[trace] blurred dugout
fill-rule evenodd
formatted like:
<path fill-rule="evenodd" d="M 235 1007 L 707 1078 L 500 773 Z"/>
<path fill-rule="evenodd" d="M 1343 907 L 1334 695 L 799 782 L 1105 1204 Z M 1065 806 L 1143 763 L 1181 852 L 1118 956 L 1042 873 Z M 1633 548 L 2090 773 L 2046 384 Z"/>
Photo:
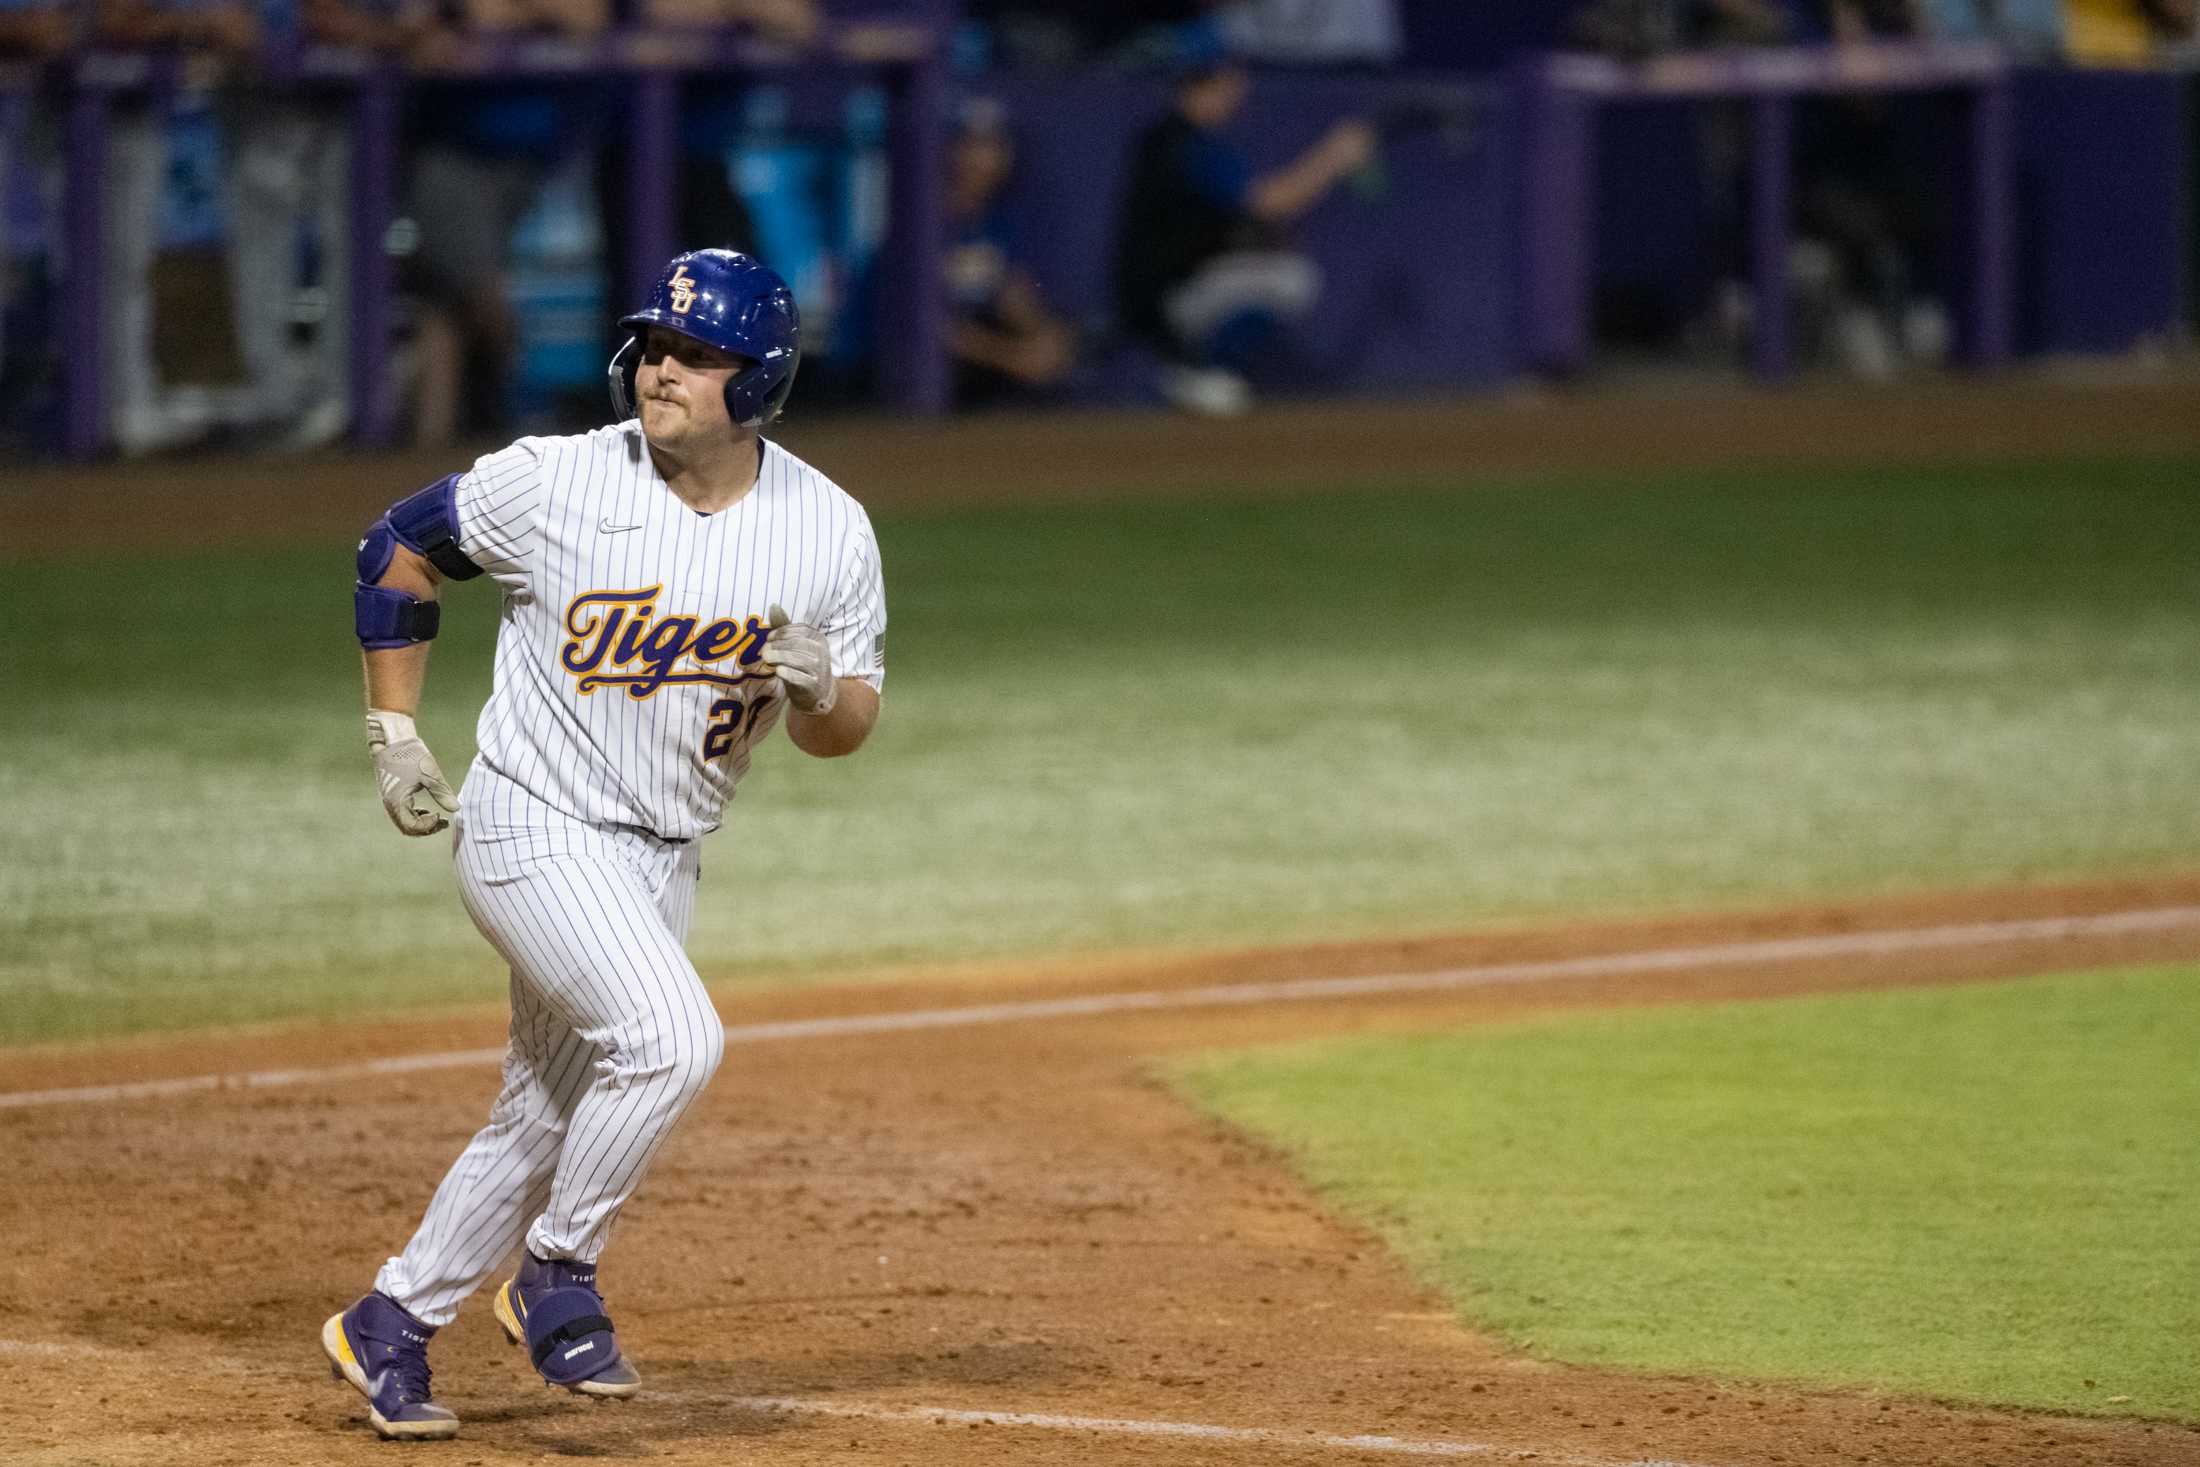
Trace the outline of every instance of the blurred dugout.
<path fill-rule="evenodd" d="M 98 44 L 124 50 L 178 45 L 197 54 L 182 87 L 121 96 L 110 114 L 101 203 L 106 285 L 102 331 L 103 385 L 111 437 L 127 453 L 191 442 L 216 427 L 266 435 L 297 446 L 330 441 L 345 427 L 349 261 L 348 198 L 349 136 L 342 115 L 292 91 L 267 85 L 257 63 L 266 50 L 290 51 L 303 41 L 392 45 L 403 23 L 389 0 L 102 0 L 92 30 Z M 315 262 L 314 325 L 302 350 L 294 346 L 304 263 Z M 229 306 L 226 334 L 201 314 L 210 297 Z"/>
<path fill-rule="evenodd" d="M 668 176 L 673 242 L 749 245 L 795 276 L 820 325 L 813 388 L 929 408 L 926 392 L 881 382 L 912 377 L 914 310 L 881 308 L 874 252 L 889 230 L 883 111 L 901 82 L 835 80 L 837 23 L 810 0 L 582 0 L 368 0 L 5 0 L 0 0 L 0 53 L 36 61 L 95 45 L 115 58 L 174 51 L 184 63 L 110 90 L 97 299 L 103 443 L 139 453 L 220 434 L 255 447 L 322 442 L 342 432 L 359 387 L 378 404 L 397 381 L 408 393 L 399 418 L 420 443 L 503 428 L 517 398 L 546 413 L 563 387 L 594 389 L 601 352 L 575 323 L 618 288 L 646 214 L 629 144 L 634 75 L 598 37 L 643 27 L 704 59 L 679 58 L 676 161 Z M 1295 162 L 1277 153 L 1299 113 L 1220 119 L 1211 155 L 1243 146 L 1260 156 L 1219 168 L 1150 168 L 1151 219 L 1116 217 L 1129 133 L 1103 124 L 1161 107 L 1164 74 L 1205 44 L 1312 68 L 1270 72 L 1260 89 L 1314 100 L 1303 116 L 1346 117 L 1389 96 L 1375 67 L 1436 57 L 1489 80 L 1504 74 L 1471 44 L 1484 31 L 1553 46 L 1585 10 L 1608 19 L 1621 53 L 1752 40 L 1815 43 L 1851 24 L 1867 38 L 1990 39 L 2022 58 L 2142 62 L 2191 51 L 2193 0 L 1612 0 L 1592 7 L 1444 0 L 1164 0 L 1110 7 L 1081 0 L 972 1 L 984 44 L 955 48 L 964 62 L 1046 59 L 1021 42 L 1057 20 L 1083 70 L 973 80 L 1017 106 L 1013 125 L 951 144 L 931 181 L 948 312 L 939 346 L 978 385 L 1014 396 L 1120 388 L 1094 361 L 1128 340 L 1159 356 L 1166 382 L 1242 371 L 1238 299 L 1192 288 L 1201 259 L 1158 260 L 1185 201 L 1240 203 Z M 0 314 L 6 409 L 41 432 L 58 416 L 35 389 L 90 322 L 38 319 L 63 267 L 60 178 L 68 92 L 57 73 L 27 90 L 21 66 L 0 98 L 0 216 L 9 308 Z M 401 350 L 385 357 L 381 329 L 352 341 L 352 162 L 347 83 L 297 85 L 284 62 L 316 47 L 393 56 L 407 69 L 412 124 L 397 179 Z M 1884 322 L 1907 321 L 1934 268 L 1924 227 L 1837 227 L 1902 214 L 1883 167 L 1828 203 L 1827 139 L 1851 162 L 1858 130 L 1821 127 L 1804 112 L 1796 232 L 1840 249 L 1849 293 Z M 1378 366 L 1418 349 L 1415 381 L 1480 382 L 1530 361 L 1494 321 L 1515 321 L 1514 281 L 1476 256 L 1472 281 L 1491 301 L 1476 317 L 1432 323 L 1426 249 L 1380 270 L 1383 298 L 1343 303 L 1393 334 L 1363 355 Z M 1334 296 L 1369 273 L 1395 223 L 1377 199 L 1391 149 L 1372 168 L 1310 136 L 1322 186 L 1356 184 L 1265 254 L 1268 317 L 1288 328 L 1327 262 Z M 484 76 L 482 39 L 569 44 L 583 61 L 557 77 Z M 2033 350 L 2072 350 L 2070 320 L 2100 318 L 2083 268 L 2057 266 L 2070 286 L 2035 318 Z M 1456 198 L 1472 150 L 1393 176 Z M 766 76 L 710 48 L 731 29 L 779 48 Z M 2070 189 L 2044 245 L 2067 264 L 2083 190 Z M 1378 381 L 1324 342 L 1322 389 Z M 1720 240 L 1688 242 L 1735 279 L 1738 220 L 1726 217 Z M 1093 288 L 1108 234 L 1128 240 L 1111 288 Z M 941 16 L 953 6 L 873 0 L 873 13 Z M 1069 113 L 1071 96 L 1111 109 L 1099 122 Z M 1948 180 L 1936 173 L 1911 193 L 1937 205 Z M 1499 198 L 1501 162 L 1469 182 Z M 1468 329 L 1476 373 L 1452 372 Z M 1071 157 L 1051 137 L 1066 130 L 1090 144 Z M 392 369 L 349 380 L 357 356 Z M 2127 313 L 2159 337 L 2151 302 Z M 1145 78 L 1090 68 L 1138 60 Z M 2064 158 L 2054 188 L 2088 172 Z M 1258 235 L 1240 218 L 1217 237 Z M 1788 20 L 1748 35 L 1758 15 Z"/>

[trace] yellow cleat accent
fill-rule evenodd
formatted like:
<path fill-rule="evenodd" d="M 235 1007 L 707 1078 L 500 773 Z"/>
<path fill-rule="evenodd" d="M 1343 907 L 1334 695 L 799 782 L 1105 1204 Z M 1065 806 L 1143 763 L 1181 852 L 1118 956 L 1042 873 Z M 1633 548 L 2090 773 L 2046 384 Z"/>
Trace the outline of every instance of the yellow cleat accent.
<path fill-rule="evenodd" d="M 493 1298 L 493 1313 L 513 1345 L 525 1345 L 524 1314 L 524 1304 L 518 1299 L 515 1281 L 508 1281 L 497 1290 Z"/>

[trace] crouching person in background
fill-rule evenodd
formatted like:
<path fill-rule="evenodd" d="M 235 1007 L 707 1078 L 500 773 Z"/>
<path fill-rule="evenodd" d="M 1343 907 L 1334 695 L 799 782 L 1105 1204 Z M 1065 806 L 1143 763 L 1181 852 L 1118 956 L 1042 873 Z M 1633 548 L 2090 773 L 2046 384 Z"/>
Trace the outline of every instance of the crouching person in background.
<path fill-rule="evenodd" d="M 1214 414 L 1242 413 L 1252 403 L 1247 374 L 1276 349 L 1289 327 L 1313 309 L 1320 285 L 1316 264 L 1289 246 L 1285 227 L 1313 209 L 1337 184 L 1373 160 L 1378 136 L 1372 125 L 1358 118 L 1341 121 L 1284 167 L 1256 175 L 1245 155 L 1221 135 L 1247 104 L 1252 82 L 1245 68 L 1222 53 L 1191 57 L 1177 83 L 1173 108 L 1137 137 L 1118 226 L 1114 266 L 1115 301 L 1125 330 L 1157 347 L 1167 362 L 1161 380 L 1162 393 L 1180 408 Z"/>

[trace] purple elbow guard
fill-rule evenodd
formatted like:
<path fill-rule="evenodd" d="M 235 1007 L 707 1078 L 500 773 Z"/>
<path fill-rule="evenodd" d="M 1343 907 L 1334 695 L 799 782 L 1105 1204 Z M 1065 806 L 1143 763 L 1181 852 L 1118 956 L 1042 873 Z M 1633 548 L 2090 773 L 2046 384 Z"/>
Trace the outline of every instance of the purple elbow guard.
<path fill-rule="evenodd" d="M 452 474 L 392 506 L 383 520 L 401 543 L 425 558 L 448 580 L 466 580 L 482 575 L 482 570 L 460 549 L 455 490 L 462 475 Z"/>
<path fill-rule="evenodd" d="M 382 650 L 402 647 L 434 639 L 440 625 L 440 604 L 434 601 L 424 602 L 406 592 L 360 582 L 355 589 L 356 631 L 363 649 Z"/>
<path fill-rule="evenodd" d="M 427 559 L 443 577 L 455 580 L 471 579 L 483 573 L 459 547 L 455 494 L 460 475 L 453 474 L 399 502 L 369 528 L 358 548 L 355 605 L 356 630 L 363 649 L 384 650 L 429 641 L 436 636 L 440 622 L 440 604 L 378 584 L 393 561 L 398 544 Z"/>

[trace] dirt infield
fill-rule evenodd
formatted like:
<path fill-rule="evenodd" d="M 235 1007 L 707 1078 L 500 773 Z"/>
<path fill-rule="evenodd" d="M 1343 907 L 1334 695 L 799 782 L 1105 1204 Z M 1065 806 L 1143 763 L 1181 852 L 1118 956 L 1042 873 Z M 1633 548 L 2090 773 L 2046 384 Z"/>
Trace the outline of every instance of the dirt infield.
<path fill-rule="evenodd" d="M 439 1392 L 467 1422 L 457 1443 L 408 1449 L 377 1444 L 363 1424 L 363 1403 L 325 1378 L 315 1332 L 322 1317 L 363 1287 L 480 1118 L 497 1082 L 486 1066 L 160 1099 L 0 1109 L 0 1460 L 21 1463 L 300 1464 L 415 1450 L 456 1464 L 605 1456 L 668 1462 L 1382 1463 L 1400 1456 L 1611 1464 L 2185 1464 L 2200 1459 L 2200 1429 L 1956 1408 L 1859 1394 L 1641 1377 L 1533 1362 L 1463 1328 L 1377 1245 L 1334 1219 L 1274 1159 L 1179 1105 L 1147 1070 L 1154 1055 L 1184 1047 L 1468 1024 L 1544 1009 L 1946 982 L 2141 959 L 2200 958 L 2200 928 L 2189 916 L 2149 929 L 1566 973 L 1556 960 L 2200 905 L 2200 878 L 1485 934 L 1443 941 L 993 971 L 721 1004 L 730 1024 L 1197 985 L 1532 963 L 1532 982 L 741 1043 L 622 1221 L 605 1273 L 629 1345 L 650 1389 L 630 1404 L 584 1404 L 536 1385 L 477 1297 L 436 1346 Z M 414 1027 L 282 1031 L 45 1052 L 9 1064 L 5 1090 L 422 1053 L 494 1044 L 490 1013 Z"/>

